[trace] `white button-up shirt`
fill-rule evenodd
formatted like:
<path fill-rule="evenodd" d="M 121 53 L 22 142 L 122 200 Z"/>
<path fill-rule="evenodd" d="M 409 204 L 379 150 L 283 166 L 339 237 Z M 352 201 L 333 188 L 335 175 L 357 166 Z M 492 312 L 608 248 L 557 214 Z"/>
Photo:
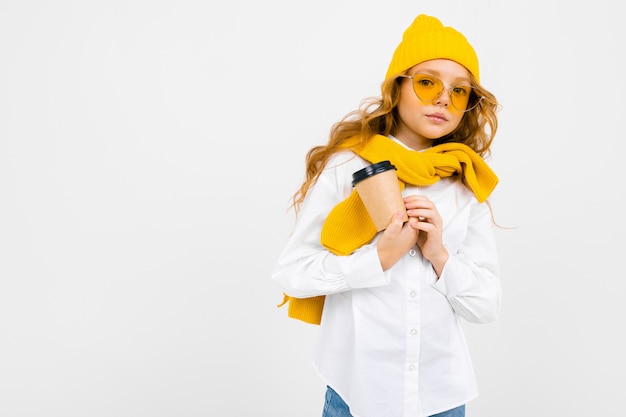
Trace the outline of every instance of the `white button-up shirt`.
<path fill-rule="evenodd" d="M 479 203 L 458 177 L 445 178 L 430 186 L 418 187 L 407 185 L 403 192 L 404 196 L 415 194 L 427 195 L 436 205 L 444 224 L 443 239 L 450 255 L 439 280 L 429 262 L 415 245 L 390 269 L 382 271 L 376 248 L 377 237 L 348 256 L 336 256 L 320 244 L 321 229 L 330 210 L 352 192 L 352 173 L 371 164 L 350 152 L 334 155 L 316 183 L 308 192 L 288 241 L 274 268 L 272 278 L 286 294 L 299 298 L 322 295 L 326 297 L 314 365 L 323 380 L 342 397 L 355 417 L 415 417 L 428 416 L 465 404 L 478 395 L 472 364 L 459 318 L 476 323 L 485 323 L 495 320 L 499 314 L 501 291 L 492 219 L 489 206 Z"/>

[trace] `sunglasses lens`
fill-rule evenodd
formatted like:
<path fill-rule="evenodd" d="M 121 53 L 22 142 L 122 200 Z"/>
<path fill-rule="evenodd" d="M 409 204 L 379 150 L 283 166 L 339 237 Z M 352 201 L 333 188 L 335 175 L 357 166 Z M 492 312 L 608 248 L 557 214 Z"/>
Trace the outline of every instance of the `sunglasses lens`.
<path fill-rule="evenodd" d="M 458 86 L 452 88 L 450 96 L 453 106 L 458 110 L 462 111 L 466 110 L 472 91 L 472 86 Z"/>
<path fill-rule="evenodd" d="M 414 90 L 416 94 L 420 100 L 428 102 L 437 99 L 440 95 L 443 89 L 443 83 L 438 79 L 427 75 L 421 74 L 415 74 L 413 77 L 413 84 Z"/>
<path fill-rule="evenodd" d="M 430 102 L 436 100 L 442 93 L 444 89 L 443 82 L 437 78 L 426 74 L 415 74 L 413 77 L 413 84 L 414 90 L 419 99 L 426 102 Z M 454 107 L 460 111 L 466 111 L 471 109 L 467 108 L 471 98 L 473 101 L 476 96 L 473 92 L 473 87 L 469 86 L 456 86 L 450 88 L 450 99 Z M 471 107 L 473 108 L 478 103 L 476 103 Z"/>

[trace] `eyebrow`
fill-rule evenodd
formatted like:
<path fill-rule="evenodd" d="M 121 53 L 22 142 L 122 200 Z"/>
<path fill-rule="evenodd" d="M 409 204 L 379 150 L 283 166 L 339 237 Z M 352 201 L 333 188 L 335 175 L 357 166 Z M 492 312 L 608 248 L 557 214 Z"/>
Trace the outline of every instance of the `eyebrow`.
<path fill-rule="evenodd" d="M 431 69 L 425 68 L 415 72 L 413 75 L 421 73 L 423 74 L 432 75 L 437 77 L 441 77 L 441 73 L 439 71 Z M 469 86 L 471 84 L 471 80 L 469 77 L 461 76 L 456 78 L 455 77 L 453 84 L 458 84 L 462 82 L 466 82 Z"/>

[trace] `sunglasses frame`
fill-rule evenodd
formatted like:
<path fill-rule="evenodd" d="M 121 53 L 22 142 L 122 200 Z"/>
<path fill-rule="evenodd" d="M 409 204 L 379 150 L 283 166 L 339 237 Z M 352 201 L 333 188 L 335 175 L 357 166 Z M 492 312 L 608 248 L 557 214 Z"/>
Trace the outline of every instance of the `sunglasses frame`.
<path fill-rule="evenodd" d="M 450 99 L 450 102 L 454 108 L 458 111 L 463 112 L 467 112 L 477 107 L 485 96 L 479 96 L 476 94 L 474 86 L 468 85 L 464 85 L 446 86 L 443 81 L 436 77 L 432 75 L 424 73 L 416 73 L 412 75 L 401 74 L 398 78 L 408 78 L 412 80 L 413 89 L 416 95 L 421 101 L 426 102 L 433 102 L 438 99 L 442 95 L 445 90 L 448 90 L 448 95 Z M 439 81 L 442 87 L 441 91 L 431 100 L 425 100 L 420 97 L 415 88 L 415 77 L 420 75 Z M 467 87 L 471 88 L 471 92 L 465 109 L 460 109 L 455 105 L 454 100 L 452 94 L 452 90 L 458 87 Z M 472 97 L 472 93 L 477 100 L 471 108 L 467 108 Z"/>

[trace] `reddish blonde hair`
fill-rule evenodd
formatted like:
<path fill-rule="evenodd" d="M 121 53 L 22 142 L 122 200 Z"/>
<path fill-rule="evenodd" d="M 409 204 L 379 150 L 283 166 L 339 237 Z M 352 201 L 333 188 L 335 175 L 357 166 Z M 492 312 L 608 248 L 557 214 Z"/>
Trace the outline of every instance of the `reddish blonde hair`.
<path fill-rule="evenodd" d="M 297 213 L 308 191 L 317 180 L 330 158 L 336 153 L 347 150 L 355 150 L 364 145 L 374 135 L 394 135 L 399 119 L 397 108 L 400 97 L 400 83 L 405 79 L 398 76 L 387 80 L 381 85 L 381 97 L 370 97 L 363 100 L 357 109 L 349 113 L 331 127 L 328 143 L 324 145 L 315 146 L 308 151 L 305 158 L 305 179 L 292 198 L 292 206 Z M 433 146 L 443 143 L 452 142 L 462 143 L 470 147 L 483 157 L 489 154 L 491 144 L 497 131 L 497 119 L 496 114 L 499 104 L 493 95 L 477 83 L 476 79 L 470 74 L 471 82 L 478 97 L 483 97 L 475 108 L 465 113 L 457 129 L 445 136 L 434 141 Z"/>

